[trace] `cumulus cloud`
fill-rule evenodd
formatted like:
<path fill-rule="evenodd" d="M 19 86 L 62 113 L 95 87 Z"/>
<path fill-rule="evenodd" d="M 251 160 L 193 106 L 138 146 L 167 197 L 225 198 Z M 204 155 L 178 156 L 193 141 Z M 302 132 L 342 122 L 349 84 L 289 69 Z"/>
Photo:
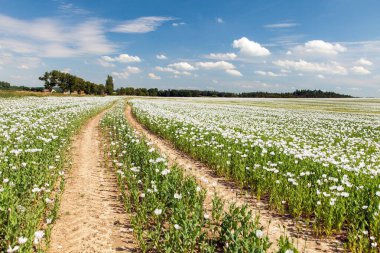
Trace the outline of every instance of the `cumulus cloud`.
<path fill-rule="evenodd" d="M 364 58 L 362 58 L 360 59 L 357 61 L 356 60 L 356 64 L 360 65 L 371 66 L 374 64 L 370 61 Z"/>
<path fill-rule="evenodd" d="M 118 56 L 113 57 L 107 56 L 102 56 L 101 59 L 102 60 L 106 62 L 113 62 L 126 63 L 137 62 L 141 62 L 141 59 L 137 56 L 131 56 L 127 54 L 121 54 Z"/>
<path fill-rule="evenodd" d="M 209 59 L 220 60 L 233 60 L 237 58 L 237 55 L 234 53 L 212 53 L 210 54 L 204 56 L 204 57 Z"/>
<path fill-rule="evenodd" d="M 192 71 L 196 69 L 195 67 L 190 64 L 186 62 L 176 62 L 178 63 L 169 64 L 168 67 L 178 69 L 176 70 L 187 71 Z"/>
<path fill-rule="evenodd" d="M 335 62 L 326 63 L 308 62 L 304 60 L 301 59 L 297 61 L 287 60 L 278 60 L 273 62 L 273 64 L 287 70 L 292 70 L 304 72 L 312 72 L 330 74 L 343 75 L 347 74 L 347 72 L 346 68 L 342 66 Z"/>
<path fill-rule="evenodd" d="M 187 76 L 192 75 L 189 71 L 180 71 L 171 67 L 164 67 L 159 66 L 155 67 L 156 70 L 162 72 L 170 73 L 175 75 L 175 77 L 177 77 L 181 75 L 183 75 Z"/>
<path fill-rule="evenodd" d="M 112 72 L 112 75 L 119 79 L 126 79 L 132 74 L 136 74 L 141 72 L 141 70 L 137 67 L 132 67 L 128 66 L 128 67 L 123 70 L 125 71 L 119 72 Z"/>
<path fill-rule="evenodd" d="M 321 55 L 319 54 L 326 55 L 336 55 L 343 52 L 347 51 L 347 48 L 338 43 L 332 43 L 326 42 L 322 40 L 313 40 L 306 42 L 304 45 L 296 46 L 293 51 L 295 52 L 309 54 L 314 54 Z"/>
<path fill-rule="evenodd" d="M 43 18 L 31 20 L 22 20 L 3 15 L 0 15 L 0 33 L 7 34 L 7 38 L 1 38 L 0 43 L 3 49 L 17 53 L 28 54 L 32 54 L 44 57 L 72 57 L 84 55 L 98 55 L 107 54 L 113 52 L 116 47 L 106 39 L 102 20 L 94 19 L 89 19 L 77 24 L 72 24 L 68 25 L 57 19 L 49 18 Z"/>
<path fill-rule="evenodd" d="M 201 69 L 210 70 L 216 69 L 223 70 L 228 74 L 235 76 L 242 76 L 242 74 L 238 71 L 234 65 L 228 62 L 224 61 L 219 61 L 215 62 L 197 62 L 196 65 L 198 67 Z"/>
<path fill-rule="evenodd" d="M 271 54 L 269 50 L 262 46 L 258 43 L 254 41 L 250 41 L 248 38 L 244 37 L 241 38 L 233 41 L 233 45 L 232 43 L 233 48 L 237 48 L 240 49 L 240 53 L 242 56 L 249 57 L 263 56 L 267 56 Z"/>
<path fill-rule="evenodd" d="M 164 67 L 158 66 L 154 68 L 157 70 L 157 71 L 170 73 L 177 74 L 177 75 L 181 73 L 179 71 L 169 67 Z"/>
<path fill-rule="evenodd" d="M 351 68 L 351 71 L 356 74 L 363 75 L 367 75 L 372 73 L 367 69 L 362 66 L 355 66 Z"/>
<path fill-rule="evenodd" d="M 156 80 L 160 80 L 161 78 L 162 77 L 155 75 L 157 74 L 152 73 L 148 73 L 148 77 L 151 79 Z"/>
<path fill-rule="evenodd" d="M 219 61 L 215 62 L 200 62 L 196 63 L 196 67 L 197 66 L 201 68 L 209 70 L 212 69 L 220 69 L 224 70 L 229 69 L 234 69 L 235 67 L 234 65 L 228 62 L 224 61 Z"/>
<path fill-rule="evenodd" d="M 166 56 L 163 54 L 159 54 L 155 56 L 157 57 L 156 58 L 160 60 L 164 60 L 168 59 L 167 56 Z"/>
<path fill-rule="evenodd" d="M 154 31 L 163 24 L 168 21 L 174 20 L 175 19 L 171 17 L 155 16 L 149 16 L 145 17 L 141 17 L 133 20 L 129 20 L 122 23 L 117 26 L 113 29 L 112 30 L 113 32 L 128 33 L 146 33 Z"/>
<path fill-rule="evenodd" d="M 226 73 L 231 75 L 240 77 L 243 76 L 242 73 L 235 69 L 229 69 L 225 70 Z"/>

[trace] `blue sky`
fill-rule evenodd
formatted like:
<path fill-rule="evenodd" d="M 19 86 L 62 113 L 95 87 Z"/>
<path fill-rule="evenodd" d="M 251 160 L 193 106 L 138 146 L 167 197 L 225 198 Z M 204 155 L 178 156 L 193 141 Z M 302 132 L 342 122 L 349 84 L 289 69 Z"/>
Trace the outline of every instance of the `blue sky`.
<path fill-rule="evenodd" d="M 123 86 L 169 88 L 210 89 L 222 91 L 292 91 L 296 89 L 320 89 L 362 96 L 380 96 L 380 29 L 380 0 L 320 0 L 316 1 L 286 0 L 181 1 L 167 0 L 134 0 L 82 1 L 0 0 L 0 79 L 16 85 L 41 86 L 38 76 L 53 69 L 66 71 L 97 83 L 104 83 L 107 74 L 112 74 L 117 88 Z"/>

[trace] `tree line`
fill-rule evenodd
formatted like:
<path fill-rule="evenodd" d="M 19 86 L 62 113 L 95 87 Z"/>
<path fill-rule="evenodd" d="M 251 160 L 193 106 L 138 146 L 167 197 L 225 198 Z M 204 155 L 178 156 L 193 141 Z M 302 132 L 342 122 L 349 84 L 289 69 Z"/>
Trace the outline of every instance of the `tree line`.
<path fill-rule="evenodd" d="M 228 97 L 257 98 L 349 98 L 353 96 L 332 92 L 328 92 L 320 90 L 297 90 L 293 92 L 278 93 L 268 92 L 244 92 L 240 93 L 203 90 L 175 89 L 166 89 L 162 90 L 157 88 L 145 88 L 123 87 L 114 90 L 113 77 L 108 74 L 105 84 L 96 84 L 74 75 L 56 70 L 45 72 L 43 76 L 39 77 L 39 80 L 44 81 L 44 88 L 52 91 L 53 89 L 58 88 L 62 91 L 71 93 L 75 91 L 79 93 L 84 92 L 85 94 L 98 95 L 102 95 L 106 94 L 110 95 L 114 94 L 119 95 L 142 96 L 175 97 Z M 41 91 L 44 89 L 39 87 L 35 88 L 31 88 L 23 86 L 11 86 L 9 82 L 0 81 L 0 89 L 22 90 L 33 91 Z"/>
<path fill-rule="evenodd" d="M 0 81 L 0 90 L 15 91 L 28 91 L 41 92 L 43 91 L 43 87 L 36 87 L 18 86 L 14 86 L 9 83 L 10 82 Z"/>
<path fill-rule="evenodd" d="M 143 88 L 124 87 L 116 89 L 116 95 L 146 96 L 171 97 L 231 97 L 254 98 L 349 98 L 353 96 L 341 94 L 333 92 L 327 92 L 320 90 L 297 90 L 293 92 L 280 93 L 262 92 L 245 92 L 241 93 L 225 92 L 202 90 L 170 89 L 164 90 L 160 90 L 156 88 L 149 88 L 151 89 Z"/>
<path fill-rule="evenodd" d="M 98 84 L 88 81 L 87 81 L 80 77 L 78 77 L 69 73 L 62 72 L 57 70 L 54 70 L 49 72 L 45 72 L 44 75 L 39 77 L 39 80 L 44 81 L 44 85 L 45 89 L 47 89 L 51 92 L 54 88 L 59 87 L 63 92 L 67 92 L 71 93 L 75 91 L 79 93 L 84 92 L 85 94 L 98 95 L 102 95 L 106 93 L 109 94 L 113 94 L 113 80 L 111 76 L 108 76 L 106 82 L 106 87 L 102 84 Z"/>

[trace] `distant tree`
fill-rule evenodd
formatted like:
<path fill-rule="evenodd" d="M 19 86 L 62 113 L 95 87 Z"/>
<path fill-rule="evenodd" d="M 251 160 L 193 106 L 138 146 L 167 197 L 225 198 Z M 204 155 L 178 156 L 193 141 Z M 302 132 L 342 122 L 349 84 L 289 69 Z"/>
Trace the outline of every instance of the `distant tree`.
<path fill-rule="evenodd" d="M 50 81 L 51 73 L 49 72 L 45 72 L 44 75 L 39 77 L 39 80 L 44 81 L 44 87 L 50 91 L 52 91 L 53 87 Z"/>
<path fill-rule="evenodd" d="M 107 77 L 105 86 L 106 92 L 108 95 L 112 95 L 114 90 L 114 87 L 113 80 L 112 76 L 108 75 Z"/>
<path fill-rule="evenodd" d="M 58 70 L 54 70 L 50 72 L 45 72 L 43 76 L 39 77 L 39 81 L 40 80 L 44 81 L 44 86 L 51 91 L 53 88 L 55 89 L 59 87 L 60 90 L 64 92 L 68 92 L 72 93 L 74 91 L 80 92 L 83 91 L 87 94 L 94 94 L 103 95 L 105 91 L 104 85 L 101 85 L 90 82 L 69 73 L 64 73 Z"/>
<path fill-rule="evenodd" d="M 10 83 L 4 81 L 0 81 L 0 89 L 9 89 L 11 87 Z"/>

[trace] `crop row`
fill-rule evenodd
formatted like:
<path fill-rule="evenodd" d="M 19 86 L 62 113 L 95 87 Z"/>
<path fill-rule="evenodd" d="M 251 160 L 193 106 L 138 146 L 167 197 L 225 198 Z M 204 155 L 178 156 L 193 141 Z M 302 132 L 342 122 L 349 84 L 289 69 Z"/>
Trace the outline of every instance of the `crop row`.
<path fill-rule="evenodd" d="M 240 186 L 248 189 L 258 197 L 267 196 L 272 207 L 283 213 L 289 213 L 294 217 L 308 221 L 317 234 L 347 233 L 347 247 L 354 252 L 377 252 L 380 241 L 380 198 L 379 137 L 380 129 L 377 116 L 314 112 L 277 109 L 266 109 L 252 106 L 220 105 L 200 103 L 147 100 L 132 100 L 134 116 L 152 131 L 169 140 L 178 148 L 206 163 L 219 174 L 237 182 Z"/>
<path fill-rule="evenodd" d="M 59 195 L 57 191 L 63 188 L 65 168 L 68 164 L 67 150 L 70 139 L 86 119 L 95 114 L 112 102 L 114 98 L 13 98 L 9 99 L 0 99 L 0 252 L 23 252 L 42 251 L 45 247 L 43 242 L 50 232 L 50 225 L 55 219 L 59 202 Z"/>
<path fill-rule="evenodd" d="M 246 206 L 240 207 L 231 205 L 225 209 L 225 205 L 216 195 L 213 199 L 212 205 L 207 212 L 205 205 L 205 190 L 198 186 L 194 179 L 183 175 L 181 168 L 174 166 L 169 166 L 167 160 L 148 142 L 142 137 L 136 134 L 129 125 L 124 115 L 125 104 L 121 103 L 106 114 L 101 123 L 104 136 L 107 136 L 107 148 L 105 154 L 116 171 L 119 185 L 126 208 L 131 215 L 131 222 L 134 234 L 143 252 L 213 252 L 217 251 L 232 252 L 265 252 L 270 246 L 268 239 L 265 235 L 256 218 L 252 217 Z M 284 236 L 279 244 L 279 252 L 291 253 L 296 251 L 289 241 Z"/>

